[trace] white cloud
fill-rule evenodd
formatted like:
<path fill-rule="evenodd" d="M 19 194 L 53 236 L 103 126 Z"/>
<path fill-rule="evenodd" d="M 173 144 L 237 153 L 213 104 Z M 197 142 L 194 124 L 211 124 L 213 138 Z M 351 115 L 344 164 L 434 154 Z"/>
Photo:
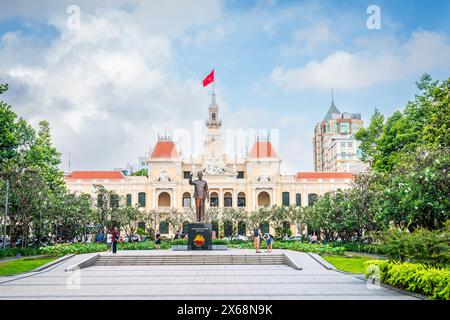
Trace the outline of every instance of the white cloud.
<path fill-rule="evenodd" d="M 307 27 L 298 29 L 293 32 L 292 37 L 293 42 L 292 45 L 281 47 L 281 55 L 290 55 L 294 54 L 309 55 L 314 53 L 316 49 L 320 48 L 324 46 L 335 44 L 339 42 L 338 35 L 332 31 L 328 23 L 324 21 L 319 23 L 317 22 Z"/>
<path fill-rule="evenodd" d="M 65 159 L 71 153 L 72 169 L 110 169 L 133 161 L 155 144 L 156 132 L 188 126 L 203 115 L 209 99 L 206 93 L 201 87 L 199 79 L 184 79 L 172 71 L 172 39 L 183 36 L 192 25 L 209 24 L 215 11 L 211 7 L 212 2 L 208 1 L 199 13 L 197 4 L 179 4 L 187 10 L 174 10 L 183 22 L 162 21 L 170 15 L 155 18 L 160 25 L 154 21 L 145 25 L 141 12 L 133 13 L 119 9 L 111 9 L 82 14 L 81 30 L 67 30 L 64 18 L 52 15 L 51 22 L 61 34 L 50 42 L 38 41 L 18 33 L 9 33 L 2 36 L 0 46 L 0 73 L 4 81 L 10 83 L 10 90 L 6 97 L 17 113 L 36 125 L 39 120 L 46 119 L 50 122 L 55 144 Z M 163 25 L 177 24 L 162 33 Z M 148 2 L 141 2 L 140 6 L 150 10 Z M 165 5 L 157 9 L 169 11 L 170 7 Z"/>
<path fill-rule="evenodd" d="M 321 61 L 313 60 L 309 62 L 304 66 L 299 68 L 287 69 L 281 66 L 274 69 L 271 76 L 273 82 L 283 88 L 292 90 L 323 89 L 328 90 L 332 87 L 341 90 L 353 90 L 365 87 L 403 79 L 409 76 L 415 76 L 422 73 L 438 69 L 450 69 L 450 44 L 447 36 L 430 32 L 416 32 L 404 43 L 399 43 L 391 39 L 387 41 L 381 38 L 379 42 L 360 42 L 362 49 L 354 53 L 343 51 L 337 51 L 329 55 Z"/>

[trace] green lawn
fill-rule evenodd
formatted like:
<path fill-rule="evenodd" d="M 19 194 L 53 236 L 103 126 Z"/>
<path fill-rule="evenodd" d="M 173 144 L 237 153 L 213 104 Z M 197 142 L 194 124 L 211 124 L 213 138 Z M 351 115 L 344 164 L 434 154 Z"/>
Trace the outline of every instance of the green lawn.
<path fill-rule="evenodd" d="M 38 257 L 40 258 L 21 258 L 9 261 L 3 262 L 0 261 L 0 276 L 6 276 L 13 275 L 30 271 L 56 259 L 56 257 L 42 257 L 44 258 Z"/>
<path fill-rule="evenodd" d="M 339 256 L 323 255 L 322 258 L 323 258 L 338 269 L 346 272 L 353 273 L 358 273 L 360 274 L 365 273 L 365 269 L 364 262 L 370 260 L 375 260 L 371 257 L 351 257 Z"/>

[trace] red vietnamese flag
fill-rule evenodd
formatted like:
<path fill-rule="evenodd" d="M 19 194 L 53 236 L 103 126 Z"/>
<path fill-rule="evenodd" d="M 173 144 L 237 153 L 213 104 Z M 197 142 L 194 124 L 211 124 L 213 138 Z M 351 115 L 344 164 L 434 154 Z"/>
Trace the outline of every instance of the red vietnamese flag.
<path fill-rule="evenodd" d="M 214 68 L 209 75 L 204 79 L 203 80 L 203 87 L 205 87 L 214 81 Z"/>

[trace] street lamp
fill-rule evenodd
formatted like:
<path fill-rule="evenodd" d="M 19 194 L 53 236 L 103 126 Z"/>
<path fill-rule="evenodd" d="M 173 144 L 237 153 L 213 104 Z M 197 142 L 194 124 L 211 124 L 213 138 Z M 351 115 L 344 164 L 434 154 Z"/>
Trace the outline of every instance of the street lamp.
<path fill-rule="evenodd" d="M 3 241 L 2 245 L 4 250 L 6 247 L 6 221 L 8 213 L 8 205 L 9 187 L 9 180 L 10 179 L 6 178 L 6 189 L 5 202 L 5 206 L 3 224 Z"/>

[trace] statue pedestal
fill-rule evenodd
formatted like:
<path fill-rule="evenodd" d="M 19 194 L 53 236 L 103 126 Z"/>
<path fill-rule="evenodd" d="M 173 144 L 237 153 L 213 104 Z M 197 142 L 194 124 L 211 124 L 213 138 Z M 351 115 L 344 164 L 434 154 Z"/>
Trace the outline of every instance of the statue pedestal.
<path fill-rule="evenodd" d="M 192 223 L 187 225 L 188 233 L 188 250 L 212 250 L 212 224 L 208 223 Z"/>

